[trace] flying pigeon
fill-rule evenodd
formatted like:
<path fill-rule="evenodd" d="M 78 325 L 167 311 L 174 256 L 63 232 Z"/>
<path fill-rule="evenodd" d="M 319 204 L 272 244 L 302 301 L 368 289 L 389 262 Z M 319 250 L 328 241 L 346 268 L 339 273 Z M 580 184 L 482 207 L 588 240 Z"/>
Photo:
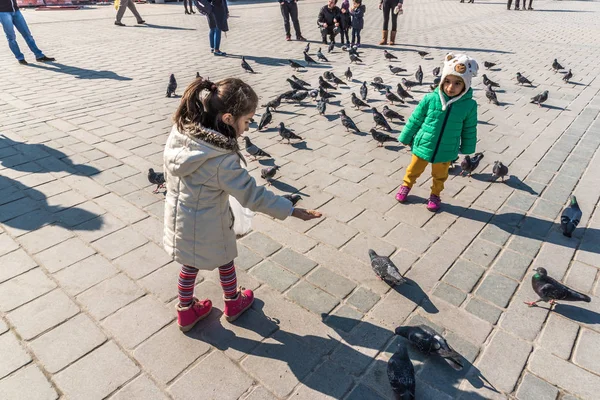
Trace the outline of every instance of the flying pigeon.
<path fill-rule="evenodd" d="M 297 70 L 304 67 L 302 65 L 292 60 L 288 60 L 289 64 L 292 68 L 292 69 Z"/>
<path fill-rule="evenodd" d="M 399 97 L 393 93 L 392 93 L 388 87 L 385 88 L 386 92 L 385 96 L 393 105 L 394 101 L 397 102 L 404 103 L 404 101 Z"/>
<path fill-rule="evenodd" d="M 492 68 L 497 65 L 496 63 L 488 62 L 489 61 L 484 61 L 484 66 L 487 70 L 488 69 Z"/>
<path fill-rule="evenodd" d="M 294 90 L 305 90 L 305 87 L 303 86 L 299 83 L 294 80 L 287 78 L 286 80 L 290 85 L 293 91 Z"/>
<path fill-rule="evenodd" d="M 253 69 L 251 67 L 246 61 L 244 56 L 242 56 L 242 60 L 241 65 L 242 67 L 246 72 L 255 73 Z"/>
<path fill-rule="evenodd" d="M 319 79 L 319 86 L 324 89 L 327 90 L 332 90 L 336 89 L 335 87 L 326 81 L 324 80 L 322 76 L 319 76 L 318 81 Z"/>
<path fill-rule="evenodd" d="M 371 129 L 370 132 L 373 139 L 379 143 L 377 147 L 381 147 L 387 142 L 395 142 L 398 140 L 386 134 L 379 132 L 375 129 Z"/>
<path fill-rule="evenodd" d="M 558 62 L 556 58 L 555 58 L 552 64 L 552 68 L 555 72 L 555 73 L 560 70 L 562 70 L 564 69 L 562 65 Z"/>
<path fill-rule="evenodd" d="M 177 88 L 177 83 L 174 74 L 171 74 L 170 76 L 168 85 L 166 93 L 166 97 L 170 97 L 175 94 L 175 92 Z"/>
<path fill-rule="evenodd" d="M 572 195 L 570 201 L 570 205 L 564 209 L 561 215 L 561 228 L 563 235 L 568 237 L 572 237 L 572 234 L 579 223 L 582 217 L 582 212 L 577 202 L 576 196 Z"/>
<path fill-rule="evenodd" d="M 484 86 L 489 86 L 491 85 L 493 87 L 499 87 L 501 86 L 497 83 L 489 79 L 486 74 L 482 74 L 482 79 Z"/>
<path fill-rule="evenodd" d="M 349 66 L 348 68 L 344 74 L 347 80 L 351 80 L 353 75 L 351 70 Z"/>
<path fill-rule="evenodd" d="M 478 167 L 481 160 L 484 156 L 483 153 L 475 153 L 473 157 L 466 155 L 462 162 L 461 161 L 461 166 L 462 170 L 460 175 L 463 176 L 465 173 L 470 177 L 473 171 Z"/>
<path fill-rule="evenodd" d="M 415 77 L 416 79 L 419 83 L 419 85 L 422 85 L 423 78 L 424 76 L 423 71 L 421 66 L 419 65 L 417 70 L 415 74 Z"/>
<path fill-rule="evenodd" d="M 293 131 L 288 128 L 286 128 L 283 122 L 280 122 L 279 127 L 279 135 L 283 138 L 279 140 L 283 140 L 286 139 L 289 145 L 291 139 L 296 139 L 303 140 L 301 136 L 296 135 Z"/>
<path fill-rule="evenodd" d="M 439 66 L 437 67 L 435 67 L 432 72 L 433 76 L 436 77 L 440 75 L 441 69 Z"/>
<path fill-rule="evenodd" d="M 493 171 L 493 180 L 498 180 L 496 179 L 501 178 L 503 183 L 504 182 L 504 178 L 508 173 L 509 172 L 508 167 L 504 165 L 501 161 L 496 161 L 494 162 Z"/>
<path fill-rule="evenodd" d="M 270 107 L 267 107 L 265 112 L 262 116 L 258 126 L 256 130 L 259 131 L 263 129 L 265 127 L 272 122 L 272 115 L 270 111 Z"/>
<path fill-rule="evenodd" d="M 407 98 L 414 99 L 414 97 L 404 89 L 400 83 L 398 84 L 397 85 L 397 92 L 400 97 L 400 98 L 405 99 Z"/>
<path fill-rule="evenodd" d="M 317 103 L 317 109 L 320 115 L 324 115 L 325 114 L 327 101 L 326 99 L 319 99 Z"/>
<path fill-rule="evenodd" d="M 351 101 L 354 106 L 358 109 L 360 109 L 360 107 L 368 107 L 368 104 L 363 101 L 357 97 L 355 93 L 353 92 L 351 95 Z"/>
<path fill-rule="evenodd" d="M 389 65 L 389 67 L 390 71 L 394 74 L 397 74 L 402 72 L 406 72 L 407 70 L 403 68 L 399 67 L 395 67 L 391 65 Z"/>
<path fill-rule="evenodd" d="M 538 104 L 539 107 L 541 107 L 541 104 L 545 102 L 548 98 L 548 95 L 549 93 L 546 89 L 545 91 L 537 95 L 532 98 L 531 99 L 530 103 L 537 104 Z"/>
<path fill-rule="evenodd" d="M 591 298 L 568 287 L 548 276 L 546 269 L 540 267 L 533 270 L 537 272 L 532 277 L 532 285 L 533 289 L 539 297 L 537 301 L 526 302 L 530 307 L 534 306 L 541 301 L 548 302 L 552 305 L 556 304 L 556 300 L 573 301 L 578 301 L 591 302 Z"/>
<path fill-rule="evenodd" d="M 152 193 L 157 193 L 159 189 L 164 188 L 166 182 L 164 173 L 159 173 L 155 172 L 151 167 L 148 172 L 148 181 L 152 184 L 153 184 L 157 185 L 156 189 Z"/>
<path fill-rule="evenodd" d="M 492 103 L 496 105 L 499 105 L 499 101 L 498 103 L 496 92 L 493 89 L 491 85 L 487 87 L 486 92 L 486 98 L 488 99 L 489 103 Z"/>
<path fill-rule="evenodd" d="M 308 65 L 313 64 L 317 64 L 317 62 L 305 52 L 304 54 L 304 58 Z"/>
<path fill-rule="evenodd" d="M 332 41 L 331 41 L 328 46 L 328 53 L 331 53 L 333 50 L 335 46 L 335 43 Z"/>
<path fill-rule="evenodd" d="M 340 113 L 342 125 L 346 128 L 347 131 L 351 130 L 357 133 L 361 133 L 359 129 L 356 125 L 351 118 L 346 115 L 345 110 L 342 109 L 339 113 Z"/>
<path fill-rule="evenodd" d="M 289 200 L 295 206 L 298 201 L 302 200 L 302 198 L 300 195 L 296 194 L 286 194 L 281 197 L 283 197 Z"/>
<path fill-rule="evenodd" d="M 418 54 L 422 57 L 420 58 L 425 58 L 428 54 L 429 56 L 429 53 L 424 51 L 418 51 Z"/>
<path fill-rule="evenodd" d="M 573 76 L 571 69 L 570 68 L 567 74 L 565 74 L 565 76 L 561 79 L 564 81 L 568 83 L 569 81 Z"/>
<path fill-rule="evenodd" d="M 261 169 L 261 177 L 266 180 L 267 180 L 269 186 L 271 185 L 271 181 L 275 176 L 277 172 L 277 170 L 281 167 L 277 166 L 272 166 Z"/>
<path fill-rule="evenodd" d="M 402 276 L 397 268 L 388 256 L 379 256 L 373 249 L 369 249 L 368 253 L 370 258 L 372 268 L 376 275 L 385 282 L 393 286 L 405 283 L 406 279 Z"/>
<path fill-rule="evenodd" d="M 419 83 L 418 82 L 410 81 L 405 78 L 400 79 L 408 91 L 412 90 L 412 88 L 419 85 Z"/>
<path fill-rule="evenodd" d="M 444 358 L 449 365 L 456 370 L 461 370 L 463 367 L 460 355 L 450 347 L 445 338 L 430 327 L 426 325 L 422 325 L 418 326 L 400 326 L 395 329 L 395 334 L 405 338 L 422 353 L 427 355 L 436 354 Z"/>
<path fill-rule="evenodd" d="M 516 78 L 519 84 L 523 85 L 524 84 L 528 84 L 529 86 L 533 86 L 531 81 L 529 80 L 525 77 L 519 72 L 516 73 Z"/>
<path fill-rule="evenodd" d="M 254 161 L 259 157 L 270 157 L 272 156 L 252 143 L 249 137 L 245 136 L 244 138 L 245 142 L 245 149 L 248 153 L 254 157 Z"/>
<path fill-rule="evenodd" d="M 388 362 L 387 369 L 387 373 L 390 385 L 397 400 L 414 400 L 416 383 L 414 369 L 413 365 L 409 357 L 407 349 L 405 345 L 401 344 L 396 352 L 392 356 Z"/>
<path fill-rule="evenodd" d="M 390 109 L 387 105 L 384 105 L 382 110 L 382 114 L 387 118 L 391 120 L 396 119 L 400 119 L 398 120 L 404 121 L 405 117 L 401 115 L 395 111 Z"/>
<path fill-rule="evenodd" d="M 350 61 L 351 63 L 362 62 L 362 61 L 357 55 L 350 53 L 349 55 Z"/>
<path fill-rule="evenodd" d="M 386 50 L 384 50 L 384 55 L 385 59 L 389 60 L 398 59 L 398 57 L 390 53 Z"/>
<path fill-rule="evenodd" d="M 267 107 L 272 109 L 275 110 L 280 106 L 281 102 L 281 96 L 277 96 L 276 98 L 270 101 L 264 105 L 261 106 L 263 107 Z"/>
<path fill-rule="evenodd" d="M 301 85 L 306 87 L 310 87 L 311 85 L 307 82 L 299 78 L 294 75 L 292 75 L 291 78 L 297 83 Z M 299 90 L 304 90 L 304 88 L 303 88 Z"/>
<path fill-rule="evenodd" d="M 321 48 L 319 48 L 316 54 L 317 54 L 317 58 L 321 61 L 328 62 L 328 60 L 323 54 L 321 51 Z"/>
<path fill-rule="evenodd" d="M 368 82 L 364 81 L 360 89 L 360 93 L 362 101 L 367 99 L 368 90 L 367 83 Z"/>
<path fill-rule="evenodd" d="M 371 108 L 373 115 L 373 119 L 375 123 L 375 127 L 380 126 L 386 130 L 388 132 L 392 130 L 390 126 L 384 116 L 380 113 L 379 113 L 375 107 Z"/>

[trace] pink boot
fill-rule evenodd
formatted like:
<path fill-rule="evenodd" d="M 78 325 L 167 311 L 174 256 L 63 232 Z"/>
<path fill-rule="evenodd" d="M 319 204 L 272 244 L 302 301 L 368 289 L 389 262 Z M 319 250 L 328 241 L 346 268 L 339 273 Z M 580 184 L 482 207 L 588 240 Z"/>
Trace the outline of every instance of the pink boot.
<path fill-rule="evenodd" d="M 428 201 L 427 208 L 429 211 L 436 212 L 441 208 L 441 199 L 438 195 L 431 194 L 429 199 Z"/>
<path fill-rule="evenodd" d="M 395 197 L 398 202 L 402 203 L 406 202 L 408 194 L 410 193 L 411 188 L 407 187 L 409 186 L 401 186 Z"/>
<path fill-rule="evenodd" d="M 254 300 L 254 295 L 252 290 L 246 289 L 240 287 L 237 294 L 235 298 L 231 299 L 225 299 L 224 313 L 227 321 L 232 322 L 238 318 L 249 308 L 250 308 Z"/>
<path fill-rule="evenodd" d="M 191 305 L 187 307 L 183 307 L 177 306 L 178 321 L 177 322 L 179 327 L 181 331 L 186 332 L 190 330 L 194 327 L 196 323 L 205 318 L 209 315 L 212 309 L 212 302 L 207 299 L 201 301 L 194 297 L 194 301 Z"/>

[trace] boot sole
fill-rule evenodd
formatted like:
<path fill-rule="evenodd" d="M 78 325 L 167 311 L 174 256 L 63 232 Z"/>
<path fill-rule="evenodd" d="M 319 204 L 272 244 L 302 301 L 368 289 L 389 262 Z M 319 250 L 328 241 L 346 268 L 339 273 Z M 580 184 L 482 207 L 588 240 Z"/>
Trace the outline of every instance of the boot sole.
<path fill-rule="evenodd" d="M 211 310 L 207 313 L 201 317 L 199 317 L 196 321 L 191 324 L 185 325 L 187 326 L 182 326 L 178 324 L 179 329 L 183 332 L 187 332 L 191 330 L 196 324 L 207 317 L 209 316 L 212 311 L 212 307 Z"/>
<path fill-rule="evenodd" d="M 237 314 L 232 316 L 226 316 L 226 320 L 229 322 L 232 322 L 239 318 L 243 313 L 251 307 L 254 301 L 254 298 L 251 303 Z"/>

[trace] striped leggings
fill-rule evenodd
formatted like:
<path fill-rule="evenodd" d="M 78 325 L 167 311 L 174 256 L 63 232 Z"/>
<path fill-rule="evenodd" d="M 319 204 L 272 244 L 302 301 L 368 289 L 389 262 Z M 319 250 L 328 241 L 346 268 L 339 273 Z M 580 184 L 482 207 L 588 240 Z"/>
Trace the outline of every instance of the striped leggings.
<path fill-rule="evenodd" d="M 178 285 L 178 294 L 180 306 L 185 307 L 190 306 L 193 302 L 195 281 L 199 270 L 191 266 L 183 265 L 179 274 Z M 231 262 L 219 267 L 219 273 L 220 283 L 224 293 L 224 297 L 227 299 L 235 298 L 237 291 L 237 281 L 235 268 L 233 260 Z"/>

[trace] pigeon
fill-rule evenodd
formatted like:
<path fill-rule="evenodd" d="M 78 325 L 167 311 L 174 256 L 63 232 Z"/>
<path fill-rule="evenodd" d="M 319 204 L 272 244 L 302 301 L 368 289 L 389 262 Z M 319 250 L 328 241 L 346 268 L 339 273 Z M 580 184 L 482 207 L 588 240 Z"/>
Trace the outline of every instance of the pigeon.
<path fill-rule="evenodd" d="M 170 97 L 175 94 L 175 92 L 177 88 L 177 83 L 174 74 L 171 74 L 170 76 L 168 85 L 166 93 L 166 97 Z"/>
<path fill-rule="evenodd" d="M 355 93 L 353 92 L 351 95 L 351 101 L 354 106 L 358 109 L 360 109 L 360 107 L 369 107 L 368 104 L 363 101 L 357 97 Z"/>
<path fill-rule="evenodd" d="M 382 110 L 382 114 L 387 118 L 391 120 L 396 119 L 403 121 L 405 120 L 404 116 L 401 115 L 395 111 L 390 109 L 387 105 L 384 105 Z"/>
<path fill-rule="evenodd" d="M 332 41 L 331 41 L 328 46 L 328 53 L 330 53 L 334 50 L 335 46 L 335 43 Z"/>
<path fill-rule="evenodd" d="M 291 78 L 297 83 L 301 85 L 306 87 L 310 87 L 311 85 L 307 82 L 299 78 L 294 75 L 292 75 Z M 299 90 L 304 90 L 304 88 L 303 88 Z"/>
<path fill-rule="evenodd" d="M 323 99 L 328 99 L 337 97 L 334 94 L 330 93 L 329 93 L 324 89 L 321 87 L 319 87 L 319 96 Z"/>
<path fill-rule="evenodd" d="M 305 87 L 298 82 L 295 81 L 289 78 L 286 79 L 286 80 L 290 85 L 293 90 L 305 90 Z"/>
<path fill-rule="evenodd" d="M 353 75 L 351 70 L 349 66 L 348 68 L 344 74 L 347 80 L 351 80 Z"/>
<path fill-rule="evenodd" d="M 242 56 L 242 60 L 241 65 L 243 69 L 247 72 L 251 73 L 255 73 L 251 66 L 247 63 L 244 56 Z"/>
<path fill-rule="evenodd" d="M 379 76 L 377 76 L 373 78 L 373 82 L 380 84 L 383 84 L 384 83 L 382 78 Z"/>
<path fill-rule="evenodd" d="M 425 58 L 428 54 L 429 56 L 429 53 L 424 51 L 418 51 L 418 54 L 422 57 L 420 58 Z"/>
<path fill-rule="evenodd" d="M 304 58 L 308 65 L 313 64 L 317 64 L 317 62 L 305 52 L 304 54 Z"/>
<path fill-rule="evenodd" d="M 331 81 L 333 78 L 332 72 L 330 71 L 325 71 L 322 76 L 324 76 L 322 77 L 328 81 Z"/>
<path fill-rule="evenodd" d="M 456 370 L 462 370 L 463 366 L 460 360 L 461 358 L 459 354 L 449 346 L 445 338 L 430 327 L 426 325 L 421 325 L 417 326 L 400 326 L 395 329 L 395 334 L 405 338 L 422 353 L 427 355 L 436 354 L 444 358 L 449 365 Z"/>
<path fill-rule="evenodd" d="M 297 135 L 291 130 L 288 128 L 286 128 L 283 122 L 280 122 L 279 127 L 279 134 L 282 138 L 281 140 L 287 139 L 289 145 L 291 139 L 296 139 L 303 140 L 303 138 Z"/>
<path fill-rule="evenodd" d="M 397 92 L 400 97 L 400 98 L 405 99 L 407 98 L 414 99 L 414 97 L 404 89 L 400 83 L 398 84 L 397 85 Z"/>
<path fill-rule="evenodd" d="M 275 176 L 277 172 L 277 170 L 281 167 L 277 166 L 272 166 L 261 169 L 261 177 L 266 180 L 267 180 L 269 186 L 270 184 L 271 186 L 271 181 Z"/>
<path fill-rule="evenodd" d="M 357 133 L 361 133 L 359 129 L 356 125 L 351 118 L 346 115 L 345 110 L 342 109 L 339 113 L 340 113 L 342 125 L 346 128 L 347 131 L 351 130 Z"/>
<path fill-rule="evenodd" d="M 317 58 L 321 61 L 328 62 L 328 60 L 323 54 L 321 51 L 321 48 L 319 48 L 316 54 L 317 54 Z"/>
<path fill-rule="evenodd" d="M 402 72 L 406 72 L 407 70 L 403 68 L 399 67 L 395 67 L 391 65 L 389 65 L 389 67 L 390 71 L 394 74 L 397 74 Z"/>
<path fill-rule="evenodd" d="M 327 90 L 332 90 L 336 89 L 335 87 L 323 79 L 323 77 L 319 76 L 319 86 L 324 89 Z"/>
<path fill-rule="evenodd" d="M 436 77 L 440 75 L 441 69 L 439 66 L 437 67 L 435 67 L 432 72 L 433 76 Z"/>
<path fill-rule="evenodd" d="M 433 92 L 434 89 L 438 87 L 441 81 L 441 77 L 435 77 L 433 82 L 431 86 L 430 84 L 430 88 Z"/>
<path fill-rule="evenodd" d="M 331 81 L 335 83 L 337 85 L 346 85 L 346 83 L 332 73 L 331 74 L 332 78 Z"/>
<path fill-rule="evenodd" d="M 386 134 L 379 132 L 375 129 L 371 129 L 370 132 L 373 139 L 379 143 L 377 147 L 381 147 L 383 146 L 385 142 L 395 142 L 398 140 Z"/>
<path fill-rule="evenodd" d="M 419 66 L 415 74 L 415 77 L 416 79 L 419 83 L 419 85 L 422 85 L 423 78 L 424 76 L 423 71 L 421 66 L 419 64 Z"/>
<path fill-rule="evenodd" d="M 402 103 L 404 103 L 404 101 L 399 97 L 392 92 L 390 90 L 387 86 L 386 88 L 386 92 L 385 96 L 393 105 L 394 101 Z"/>
<path fill-rule="evenodd" d="M 275 110 L 280 106 L 281 102 L 281 96 L 279 96 L 274 99 L 268 102 L 264 105 L 262 105 L 262 107 L 266 107 Z"/>
<path fill-rule="evenodd" d="M 319 90 L 317 89 L 313 89 L 309 91 L 309 95 L 313 100 L 317 98 L 319 94 Z"/>
<path fill-rule="evenodd" d="M 541 267 L 533 269 L 536 273 L 532 276 L 532 285 L 533 289 L 539 297 L 537 301 L 526 302 L 530 307 L 534 306 L 541 301 L 548 302 L 552 305 L 556 304 L 556 300 L 591 302 L 591 298 L 568 287 L 548 276 L 546 269 Z"/>
<path fill-rule="evenodd" d="M 298 91 L 294 90 L 289 90 L 280 95 L 279 96 L 280 99 L 284 99 L 288 100 Z"/>
<path fill-rule="evenodd" d="M 309 53 L 310 49 L 310 42 L 308 42 L 304 49 L 304 53 Z"/>
<path fill-rule="evenodd" d="M 365 80 L 360 88 L 360 93 L 362 101 L 367 99 L 368 90 L 367 83 Z"/>
<path fill-rule="evenodd" d="M 351 54 L 355 54 L 353 55 L 359 56 L 359 54 L 358 50 L 356 46 L 352 47 L 351 46 L 348 50 L 348 52 Z"/>
<path fill-rule="evenodd" d="M 351 63 L 362 62 L 362 61 L 357 55 L 350 53 L 349 55 L 350 61 Z"/>
<path fill-rule="evenodd" d="M 576 196 L 572 195 L 570 201 L 570 205 L 564 209 L 561 215 L 561 228 L 563 235 L 568 237 L 572 237 L 572 234 L 579 223 L 582 217 L 582 212 L 577 202 Z"/>
<path fill-rule="evenodd" d="M 489 103 L 492 103 L 496 105 L 499 105 L 499 101 L 498 103 L 496 92 L 493 89 L 491 85 L 487 87 L 486 92 L 486 97 L 489 101 Z"/>
<path fill-rule="evenodd" d="M 565 74 L 565 76 L 561 79 L 564 81 L 568 83 L 569 81 L 573 76 L 571 69 L 570 68 L 567 74 Z"/>
<path fill-rule="evenodd" d="M 406 279 L 402 276 L 397 268 L 388 256 L 379 256 L 373 249 L 369 249 L 368 253 L 370 258 L 372 268 L 376 275 L 385 282 L 393 286 L 405 283 Z M 371 130 L 372 133 L 375 130 Z"/>
<path fill-rule="evenodd" d="M 414 87 L 419 85 L 419 83 L 418 82 L 410 81 L 405 78 L 401 78 L 403 79 L 401 80 L 404 85 L 405 87 L 406 85 L 406 89 L 410 91 Z"/>
<path fill-rule="evenodd" d="M 482 77 L 483 84 L 486 86 L 499 87 L 501 86 L 497 83 L 489 79 L 486 75 L 487 74 L 483 74 Z"/>
<path fill-rule="evenodd" d="M 388 88 L 388 86 L 382 83 L 376 82 L 371 82 L 370 85 L 374 87 L 378 90 L 384 90 Z"/>
<path fill-rule="evenodd" d="M 523 85 L 524 84 L 528 84 L 529 86 L 533 86 L 531 81 L 529 80 L 525 77 L 519 72 L 516 73 L 516 78 L 519 84 Z"/>
<path fill-rule="evenodd" d="M 297 70 L 304 67 L 304 66 L 292 60 L 288 60 L 289 64 L 292 68 L 292 69 Z"/>
<path fill-rule="evenodd" d="M 295 91 L 295 93 L 290 96 L 290 100 L 298 103 L 302 102 L 308 95 L 308 91 L 306 90 L 298 90 L 300 91 Z"/>
<path fill-rule="evenodd" d="M 537 95 L 532 98 L 531 99 L 530 103 L 537 104 L 538 104 L 539 107 L 541 107 L 541 104 L 545 102 L 548 98 L 548 96 L 549 92 L 546 90 L 541 93 Z"/>
<path fill-rule="evenodd" d="M 493 180 L 498 180 L 496 179 L 501 178 L 503 183 L 504 182 L 504 178 L 508 173 L 509 172 L 508 167 L 504 165 L 501 161 L 496 161 L 494 162 L 493 171 Z"/>
<path fill-rule="evenodd" d="M 380 126 L 386 130 L 388 132 L 392 130 L 390 126 L 384 116 L 380 113 L 379 113 L 375 107 L 372 107 L 371 109 L 373 113 L 373 118 L 375 123 L 375 127 Z"/>
<path fill-rule="evenodd" d="M 319 99 L 317 103 L 317 109 L 320 115 L 324 115 L 325 114 L 327 101 L 326 99 Z"/>
<path fill-rule="evenodd" d="M 558 62 L 556 58 L 555 58 L 552 64 L 552 68 L 555 72 L 555 73 L 560 70 L 562 70 L 564 69 L 562 65 Z"/>
<path fill-rule="evenodd" d="M 488 69 L 492 68 L 497 65 L 496 63 L 488 62 L 489 61 L 484 61 L 484 66 L 487 70 Z"/>
<path fill-rule="evenodd" d="M 386 50 L 384 50 L 384 55 L 385 59 L 389 60 L 398 59 L 397 56 L 394 55 L 390 53 Z"/>
<path fill-rule="evenodd" d="M 473 171 L 478 167 L 481 160 L 484 156 L 483 153 L 475 153 L 473 157 L 466 155 L 462 162 L 461 161 L 461 166 L 462 170 L 460 175 L 463 176 L 464 172 L 465 173 L 470 177 Z"/>
<path fill-rule="evenodd" d="M 152 193 L 157 193 L 159 189 L 164 188 L 166 182 L 164 173 L 159 173 L 155 172 L 151 167 L 148 172 L 148 181 L 152 184 L 153 184 L 157 185 L 156 189 Z"/>
<path fill-rule="evenodd" d="M 270 157 L 272 156 L 252 143 L 249 137 L 245 136 L 244 138 L 245 144 L 245 148 L 248 153 L 254 157 L 254 161 L 259 157 Z"/>
<path fill-rule="evenodd" d="M 270 111 L 270 107 L 267 107 L 265 112 L 262 116 L 258 126 L 256 130 L 259 131 L 263 129 L 265 127 L 272 122 L 272 115 Z"/>
<path fill-rule="evenodd" d="M 287 194 L 282 196 L 283 197 L 289 200 L 295 206 L 298 201 L 302 200 L 302 198 L 300 195 L 296 194 Z"/>
<path fill-rule="evenodd" d="M 415 390 L 416 384 L 414 368 L 412 363 L 409 357 L 407 349 L 405 345 L 401 344 L 396 352 L 392 356 L 388 362 L 387 369 L 387 373 L 390 385 L 397 400 L 415 400 Z"/>

